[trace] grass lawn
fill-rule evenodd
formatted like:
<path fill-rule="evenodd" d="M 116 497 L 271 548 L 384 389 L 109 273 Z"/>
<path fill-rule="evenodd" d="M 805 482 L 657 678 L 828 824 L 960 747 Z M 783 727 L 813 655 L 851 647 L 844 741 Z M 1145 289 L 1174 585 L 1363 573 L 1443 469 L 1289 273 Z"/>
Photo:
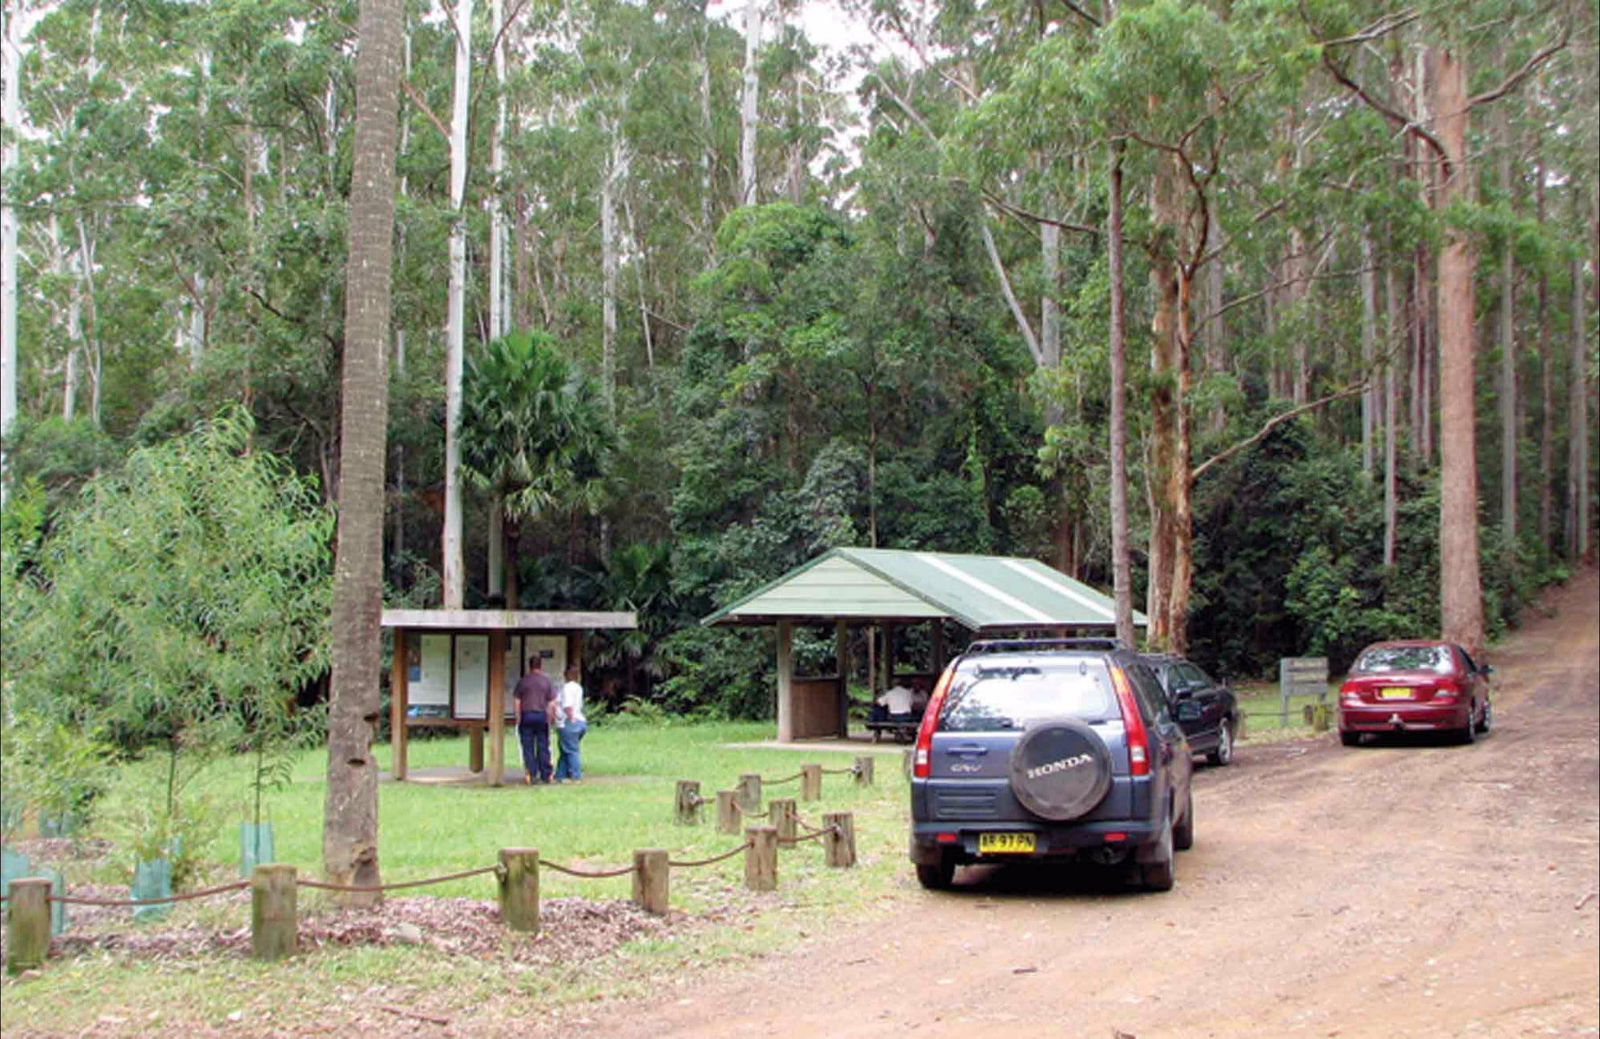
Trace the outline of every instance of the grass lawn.
<path fill-rule="evenodd" d="M 279 964 L 258 964 L 235 952 L 142 959 L 113 951 L 52 959 L 37 977 L 4 984 L 6 1035 L 157 1034 L 223 1028 L 231 1035 L 298 1034 L 318 1021 L 397 1028 L 401 1019 L 360 1009 L 385 1001 L 455 1016 L 515 993 L 521 1013 L 611 995 L 653 991 L 688 964 L 737 958 L 782 947 L 910 895 L 916 888 L 904 856 L 907 804 L 898 746 L 876 754 L 876 786 L 858 789 L 849 775 L 824 775 L 822 801 L 799 804 L 801 819 L 820 826 L 823 811 L 854 812 L 859 867 L 830 871 L 816 842 L 781 851 L 778 893 L 758 896 L 742 890 L 742 857 L 698 869 L 673 870 L 670 895 L 677 922 L 657 936 L 625 944 L 597 958 L 530 969 L 498 956 L 447 955 L 427 946 L 324 946 Z M 795 774 L 803 762 L 844 769 L 868 744 L 847 752 L 735 746 L 771 738 L 771 724 L 593 725 L 583 744 L 585 779 L 581 785 L 481 787 L 416 782 L 380 784 L 380 862 L 385 882 L 419 879 L 493 864 L 501 847 L 536 847 L 546 861 L 590 869 L 628 865 L 636 848 L 665 848 L 675 860 L 708 857 L 738 845 L 740 838 L 715 832 L 713 805 L 697 828 L 672 821 L 676 779 L 698 779 L 708 800 L 747 771 L 774 778 Z M 166 759 L 157 757 L 125 767 L 86 838 L 114 840 L 109 855 L 66 863 L 68 885 L 124 883 L 132 860 L 121 828 L 164 790 Z M 320 872 L 325 756 L 318 750 L 297 759 L 288 787 L 266 794 L 265 813 L 274 824 L 277 858 L 316 878 Z M 237 877 L 237 823 L 248 817 L 250 760 L 238 758 L 214 764 L 189 783 L 188 794 L 213 806 L 219 831 L 200 885 Z M 248 903 L 208 900 L 179 905 L 159 928 L 247 928 Z M 541 899 L 627 900 L 631 879 L 583 880 L 546 870 L 541 875 Z M 467 741 L 450 737 L 409 743 L 411 772 L 466 764 Z M 494 899 L 494 878 L 487 876 L 397 893 L 401 897 Z M 320 892 L 301 889 L 301 919 L 327 905 Z M 518 749 L 507 740 L 508 776 L 520 779 Z M 766 789 L 767 796 L 798 796 L 798 780 Z M 378 748 L 379 763 L 388 765 L 388 747 Z"/>
<path fill-rule="evenodd" d="M 1313 695 L 1299 695 L 1290 697 L 1287 724 L 1282 719 L 1280 693 L 1276 683 L 1240 683 L 1231 685 L 1237 698 L 1240 712 L 1247 716 L 1245 742 L 1271 742 L 1309 737 L 1314 734 L 1310 726 L 1305 723 L 1303 711 L 1306 706 L 1317 703 L 1319 699 Z M 1337 705 L 1338 683 L 1330 683 L 1327 696 L 1321 701 L 1334 709 Z"/>

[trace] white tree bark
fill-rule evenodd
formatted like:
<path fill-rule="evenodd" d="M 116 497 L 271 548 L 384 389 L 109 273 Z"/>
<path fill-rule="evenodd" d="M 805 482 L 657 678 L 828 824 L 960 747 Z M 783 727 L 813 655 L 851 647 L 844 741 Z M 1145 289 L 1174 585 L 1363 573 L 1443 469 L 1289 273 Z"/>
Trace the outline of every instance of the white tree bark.
<path fill-rule="evenodd" d="M 762 0 L 747 0 L 745 18 L 746 52 L 744 65 L 741 122 L 740 184 L 740 205 L 754 205 L 757 200 L 758 179 L 756 161 L 758 114 L 759 76 L 757 59 L 762 29 Z"/>
<path fill-rule="evenodd" d="M 1589 424 L 1587 408 L 1588 384 L 1586 373 L 1586 333 L 1584 267 L 1582 260 L 1575 258 L 1571 263 L 1571 366 L 1569 370 L 1569 404 L 1568 425 L 1569 447 L 1568 482 L 1568 557 L 1574 563 L 1581 563 L 1586 556 L 1589 545 L 1589 473 L 1588 450 Z"/>
<path fill-rule="evenodd" d="M 443 605 L 446 609 L 462 609 L 464 602 L 464 563 L 463 554 L 459 427 L 464 361 L 466 267 L 466 226 L 463 209 L 467 171 L 467 137 L 470 94 L 470 49 L 473 0 L 457 0 L 455 71 L 450 146 L 451 161 L 450 192 L 452 222 L 449 240 L 449 283 L 446 340 L 446 406 L 445 511 L 442 551 L 442 583 Z"/>
<path fill-rule="evenodd" d="M 503 336 L 508 330 L 508 311 L 505 287 L 507 248 L 507 223 L 501 183 L 504 172 L 504 139 L 507 131 L 508 109 L 505 62 L 506 36 L 502 0 L 492 0 L 491 28 L 497 34 L 493 57 L 493 63 L 498 94 L 496 118 L 491 146 L 490 245 L 489 270 L 489 338 L 494 339 Z M 491 592 L 498 580 L 491 571 Z"/>
<path fill-rule="evenodd" d="M 1040 344 L 1043 357 L 1043 367 L 1051 371 L 1059 370 L 1061 358 L 1061 328 L 1058 302 L 1056 296 L 1060 279 L 1060 226 L 1046 223 L 1040 225 L 1042 254 L 1043 286 L 1041 293 Z M 1052 425 L 1059 424 L 1062 419 L 1062 406 L 1052 393 L 1045 406 L 1046 422 Z"/>
<path fill-rule="evenodd" d="M 614 419 L 616 414 L 615 392 L 616 374 L 617 299 L 618 247 L 617 222 L 618 191 L 628 174 L 631 157 L 621 129 L 620 120 L 612 120 L 608 127 L 611 133 L 611 148 L 608 166 L 602 179 L 601 195 L 602 271 L 603 276 L 602 297 L 602 391 L 608 415 Z"/>
<path fill-rule="evenodd" d="M 18 261 L 17 248 L 18 222 L 14 206 L 0 203 L 0 438 L 10 433 L 17 414 L 17 345 Z M 19 103 L 21 55 L 19 49 L 20 32 L 13 5 L 0 5 L 0 88 L 0 122 L 4 129 L 5 142 L 0 159 L 0 182 L 8 183 L 19 161 L 18 138 L 20 128 Z M 0 448 L 0 503 L 4 502 L 9 481 L 4 453 Z"/>

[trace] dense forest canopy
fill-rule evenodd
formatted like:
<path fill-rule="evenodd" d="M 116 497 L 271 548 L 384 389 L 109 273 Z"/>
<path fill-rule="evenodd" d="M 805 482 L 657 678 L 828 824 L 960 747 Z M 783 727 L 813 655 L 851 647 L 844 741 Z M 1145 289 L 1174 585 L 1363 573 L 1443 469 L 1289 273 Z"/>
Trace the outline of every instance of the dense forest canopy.
<path fill-rule="evenodd" d="M 1340 664 L 1366 640 L 1470 622 L 1441 615 L 1441 527 L 1474 519 L 1472 547 L 1443 550 L 1477 565 L 1487 634 L 1593 548 L 1597 285 L 1597 18 L 1593 2 L 1192 2 L 908 4 L 841 0 L 860 41 L 841 51 L 807 38 L 820 4 L 457 2 L 407 4 L 397 160 L 383 572 L 390 603 L 635 608 L 643 628 L 594 645 L 601 698 L 648 697 L 680 710 L 755 716 L 771 709 L 770 652 L 760 635 L 698 629 L 696 618 L 836 544 L 1033 555 L 1106 589 L 1113 584 L 1111 351 L 1127 351 L 1126 452 L 1133 593 L 1156 638 L 1232 675 L 1267 673 L 1279 655 L 1327 652 Z M 338 501 L 346 234 L 354 154 L 356 4 L 315 0 L 6 1 L 6 165 L 8 384 L 5 443 L 8 581 L 76 514 L 83 486 L 237 405 L 253 419 L 248 450 L 275 455 Z M 1111 290 L 1125 296 L 1126 342 L 1117 345 Z"/>

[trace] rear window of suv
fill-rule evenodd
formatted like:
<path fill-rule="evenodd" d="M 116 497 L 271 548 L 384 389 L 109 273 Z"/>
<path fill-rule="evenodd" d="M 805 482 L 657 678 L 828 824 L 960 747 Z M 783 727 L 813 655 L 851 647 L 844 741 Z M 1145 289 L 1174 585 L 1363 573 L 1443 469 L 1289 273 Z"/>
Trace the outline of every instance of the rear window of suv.
<path fill-rule="evenodd" d="M 1038 721 L 1067 715 L 1091 722 L 1119 718 L 1120 713 L 1105 662 L 1095 659 L 1041 665 L 992 663 L 958 671 L 940 717 L 940 730 L 950 732 L 980 732 L 1021 730 Z"/>

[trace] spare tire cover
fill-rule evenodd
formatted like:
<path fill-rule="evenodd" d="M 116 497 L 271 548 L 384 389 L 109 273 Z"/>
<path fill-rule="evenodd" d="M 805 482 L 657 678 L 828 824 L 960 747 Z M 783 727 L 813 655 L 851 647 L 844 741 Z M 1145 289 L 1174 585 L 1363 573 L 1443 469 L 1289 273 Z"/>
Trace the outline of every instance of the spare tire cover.
<path fill-rule="evenodd" d="M 1024 733 L 1013 750 L 1010 762 L 1010 779 L 1013 793 L 1020 804 L 1034 814 L 1051 821 L 1064 821 L 1078 818 L 1093 809 L 1105 796 L 1111 785 L 1111 757 L 1106 745 L 1090 725 L 1073 717 L 1041 720 Z"/>

